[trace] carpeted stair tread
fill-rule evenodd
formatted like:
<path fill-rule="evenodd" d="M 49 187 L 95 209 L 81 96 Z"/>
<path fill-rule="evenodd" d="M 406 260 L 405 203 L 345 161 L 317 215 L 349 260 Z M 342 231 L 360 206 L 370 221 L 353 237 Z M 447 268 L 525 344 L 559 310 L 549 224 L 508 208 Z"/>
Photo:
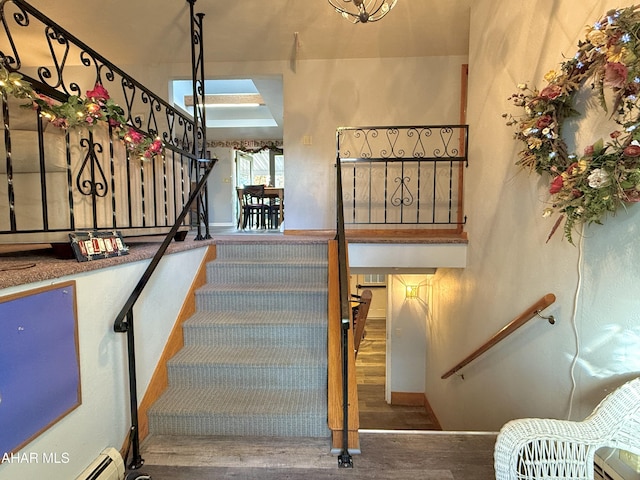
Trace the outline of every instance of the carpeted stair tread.
<path fill-rule="evenodd" d="M 156 434 L 186 435 L 291 436 L 327 437 L 329 433 L 326 421 L 327 416 L 326 389 L 310 390 L 287 390 L 283 391 L 212 388 L 195 389 L 173 388 L 164 393 L 149 411 L 150 429 Z"/>
<path fill-rule="evenodd" d="M 253 348 L 223 347 L 214 347 L 195 345 L 184 348 L 167 363 L 170 386 L 200 388 L 207 386 L 221 388 L 251 388 L 257 390 L 269 389 L 273 390 L 294 389 L 316 389 L 327 385 L 326 349 L 276 348 L 257 347 Z"/>
<path fill-rule="evenodd" d="M 195 294 L 201 294 L 223 292 L 243 292 L 248 294 L 252 292 L 267 293 L 280 293 L 284 294 L 291 293 L 318 293 L 322 294 L 327 292 L 327 288 L 326 284 L 311 285 L 289 284 L 256 283 L 239 285 L 231 284 L 214 284 L 208 283 L 198 289 Z"/>
<path fill-rule="evenodd" d="M 256 262 L 268 260 L 282 260 L 289 261 L 296 259 L 309 261 L 314 260 L 327 261 L 328 243 L 322 243 L 288 243 L 284 244 L 270 243 L 257 243 L 247 244 L 246 242 L 234 243 L 216 243 L 216 256 L 217 260 L 240 259 L 251 259 Z"/>
<path fill-rule="evenodd" d="M 152 434 L 185 435 L 226 435 L 300 437 L 328 437 L 330 433 L 327 423 L 327 355 L 328 245 L 326 241 L 292 243 L 250 242 L 244 241 L 216 243 L 216 259 L 207 265 L 207 283 L 195 291 L 196 312 L 183 323 L 184 346 L 167 364 L 169 387 L 148 411 L 149 427 Z"/>
<path fill-rule="evenodd" d="M 155 415 L 171 413 L 176 414 L 204 414 L 208 413 L 251 414 L 262 413 L 285 414 L 293 414 L 297 412 L 308 412 L 317 409 L 326 414 L 326 389 L 306 389 L 281 391 L 277 390 L 265 390 L 218 388 L 173 388 L 166 391 L 151 408 L 148 413 Z"/>
<path fill-rule="evenodd" d="M 255 325 L 259 326 L 264 325 L 289 325 L 293 326 L 308 325 L 317 325 L 326 329 L 326 316 L 307 311 L 284 311 L 240 311 L 236 312 L 232 311 L 198 311 L 183 323 L 183 327 L 205 327 L 215 325 Z"/>
<path fill-rule="evenodd" d="M 328 268 L 326 262 L 311 261 L 303 262 L 296 260 L 262 261 L 257 262 L 243 261 L 216 260 L 211 262 L 207 265 L 207 282 L 214 284 L 230 284 L 237 285 L 254 284 L 285 285 L 289 284 L 326 285 Z"/>
<path fill-rule="evenodd" d="M 327 342 L 326 338 L 327 320 L 326 315 L 314 314 L 306 311 L 242 312 L 231 311 L 227 312 L 202 311 L 195 314 L 183 323 L 184 345 L 234 346 L 243 345 L 248 348 L 263 347 L 274 347 L 298 345 L 308 348 L 321 348 L 326 349 Z"/>
<path fill-rule="evenodd" d="M 213 364 L 220 366 L 228 365 L 233 366 L 239 365 L 265 367 L 283 367 L 294 368 L 298 366 L 326 366 L 326 350 L 322 349 L 296 348 L 287 347 L 273 348 L 256 347 L 246 348 L 231 346 L 214 347 L 199 345 L 193 345 L 182 348 L 173 358 L 169 360 L 168 365 L 188 364 L 192 365 Z"/>
<path fill-rule="evenodd" d="M 288 266 L 327 267 L 329 261 L 320 259 L 298 258 L 293 258 L 288 258 L 277 259 L 269 258 L 248 259 L 240 258 L 226 258 L 216 259 L 210 262 L 210 265 L 217 264 L 228 266 L 233 265 L 243 266 L 247 265 L 254 266 L 275 265 L 282 266 Z"/>

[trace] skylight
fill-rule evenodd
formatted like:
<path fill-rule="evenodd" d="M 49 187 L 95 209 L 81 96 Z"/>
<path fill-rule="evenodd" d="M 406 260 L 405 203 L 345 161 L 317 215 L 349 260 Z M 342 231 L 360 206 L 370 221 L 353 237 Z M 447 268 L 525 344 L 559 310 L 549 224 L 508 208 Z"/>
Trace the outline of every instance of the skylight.
<path fill-rule="evenodd" d="M 226 79 L 222 80 L 205 80 L 205 100 L 207 128 L 235 128 L 258 127 L 276 127 L 277 123 L 261 96 L 253 81 L 249 79 Z M 176 80 L 172 82 L 173 88 L 173 101 L 175 105 L 193 115 L 193 89 L 191 80 Z"/>

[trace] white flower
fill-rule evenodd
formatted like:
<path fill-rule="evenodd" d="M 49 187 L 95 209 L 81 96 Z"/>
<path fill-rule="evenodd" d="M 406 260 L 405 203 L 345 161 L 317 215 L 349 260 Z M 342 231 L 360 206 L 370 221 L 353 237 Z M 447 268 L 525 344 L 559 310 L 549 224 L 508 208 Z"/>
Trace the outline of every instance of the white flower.
<path fill-rule="evenodd" d="M 590 187 L 598 189 L 606 186 L 610 184 L 610 178 L 609 173 L 601 169 L 594 169 L 588 177 L 588 183 Z"/>

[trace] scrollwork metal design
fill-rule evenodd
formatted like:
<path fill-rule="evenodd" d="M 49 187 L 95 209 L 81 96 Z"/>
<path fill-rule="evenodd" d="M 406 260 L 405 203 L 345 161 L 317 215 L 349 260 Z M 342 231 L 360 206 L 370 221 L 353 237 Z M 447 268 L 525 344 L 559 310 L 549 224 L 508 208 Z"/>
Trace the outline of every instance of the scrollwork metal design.
<path fill-rule="evenodd" d="M 182 150 L 185 145 L 192 147 L 194 142 L 185 142 L 184 138 L 194 133 L 193 120 L 158 96 L 30 5 L 21 0 L 5 0 L 0 3 L 0 17 L 5 37 L 2 41 L 2 45 L 8 45 L 8 51 L 0 51 L 0 60 L 9 71 L 20 71 L 26 56 L 36 55 L 41 66 L 35 65 L 35 79 L 21 71 L 24 78 L 31 83 L 35 90 L 63 102 L 71 95 L 82 96 L 84 92 L 93 88 L 96 83 L 100 83 L 108 90 L 111 97 L 124 108 L 126 121 L 132 126 L 153 137 L 158 136 L 167 144 L 177 150 Z M 83 76 L 88 83 L 84 85 L 68 80 L 65 74 L 74 59 L 78 60 L 80 65 L 93 71 L 93 74 Z M 42 28 L 42 36 L 32 44 L 26 44 L 22 30 L 32 32 Z M 192 151 L 184 151 L 187 156 L 193 155 Z"/>
<path fill-rule="evenodd" d="M 103 152 L 103 148 L 101 144 L 94 142 L 93 135 L 90 131 L 88 138 L 81 138 L 79 143 L 81 147 L 86 148 L 87 152 L 79 169 L 76 179 L 76 185 L 78 190 L 82 195 L 94 197 L 106 197 L 108 190 L 108 181 L 100 162 L 98 158 L 98 154 Z M 88 176 L 90 178 L 82 178 Z"/>
<path fill-rule="evenodd" d="M 453 128 L 448 127 L 444 127 L 440 129 L 440 137 L 442 141 L 443 145 L 443 150 L 438 149 L 434 150 L 434 156 L 440 158 L 444 158 L 457 157 L 459 154 L 459 150 L 456 148 L 449 149 L 451 141 L 452 141 L 454 132 Z"/>
<path fill-rule="evenodd" d="M 343 198 L 352 200 L 345 203 L 351 224 L 407 224 L 460 226 L 465 221 L 461 210 L 462 194 L 462 169 L 467 162 L 466 156 L 468 129 L 466 125 L 443 126 L 380 127 L 344 127 L 337 130 L 337 150 L 346 180 L 343 184 Z"/>
<path fill-rule="evenodd" d="M 403 206 L 409 206 L 413 204 L 414 200 L 413 195 L 407 186 L 407 184 L 411 181 L 410 177 L 396 177 L 394 181 L 399 184 L 398 186 L 391 196 L 391 204 L 396 207 Z"/>

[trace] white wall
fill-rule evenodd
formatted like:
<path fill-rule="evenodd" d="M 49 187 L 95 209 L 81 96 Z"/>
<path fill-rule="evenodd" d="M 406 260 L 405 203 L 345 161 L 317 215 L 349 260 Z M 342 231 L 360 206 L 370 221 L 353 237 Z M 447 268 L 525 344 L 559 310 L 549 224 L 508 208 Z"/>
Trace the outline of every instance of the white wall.
<path fill-rule="evenodd" d="M 211 150 L 214 157 L 219 159 L 211 172 L 207 183 L 209 199 L 209 221 L 210 225 L 236 225 L 236 218 L 235 205 L 237 198 L 234 186 L 234 151 L 230 148 L 216 147 Z"/>
<path fill-rule="evenodd" d="M 459 123 L 461 76 L 461 66 L 467 62 L 467 56 L 449 57 L 423 57 L 374 59 L 300 60 L 294 68 L 287 62 L 236 62 L 208 64 L 204 67 L 208 77 L 241 77 L 245 75 L 282 75 L 284 100 L 284 132 L 286 228 L 290 230 L 335 228 L 335 134 L 338 126 L 435 125 Z M 188 78 L 192 71 L 188 64 L 174 64 L 169 68 L 160 65 L 147 68 L 126 67 L 126 71 L 154 91 L 162 95 L 171 79 Z M 229 207 L 224 193 L 229 191 L 223 179 L 230 174 L 230 165 L 223 162 L 217 166 L 209 183 L 215 224 L 229 221 L 222 212 Z M 303 136 L 311 136 L 312 145 L 302 145 Z M 215 140 L 215 131 L 208 130 L 208 140 Z"/>
<path fill-rule="evenodd" d="M 76 280 L 77 313 L 81 378 L 82 404 L 76 409 L 23 448 L 19 453 L 41 459 L 43 455 L 57 454 L 58 459 L 68 458 L 68 462 L 56 464 L 6 462 L 0 465 L 0 480 L 28 479 L 69 480 L 81 473 L 105 447 L 112 446 L 119 450 L 128 434 L 130 424 L 126 343 L 126 334 L 113 332 L 114 319 L 138 281 L 149 261 L 142 261 L 74 276 L 60 278 L 53 282 L 43 282 L 0 290 L 0 297 L 10 294 L 69 280 Z M 138 399 L 141 400 L 197 270 L 204 255 L 205 249 L 195 249 L 167 256 L 163 259 L 134 310 L 135 330 L 137 347 Z"/>
<path fill-rule="evenodd" d="M 387 393 L 421 393 L 425 391 L 425 383 L 427 340 L 427 330 L 431 289 L 429 278 L 425 275 L 405 274 L 403 275 L 389 275 L 387 291 L 388 295 L 388 348 L 387 352 L 388 378 Z M 408 285 L 418 286 L 418 294 L 416 298 L 407 298 L 406 291 Z M 387 401 L 391 400 L 387 394 Z"/>
<path fill-rule="evenodd" d="M 284 127 L 286 228 L 295 230 L 335 228 L 335 188 L 336 128 L 343 126 L 434 125 L 459 123 L 461 66 L 467 61 L 466 57 L 413 58 L 318 60 L 299 61 L 295 72 L 289 71 L 284 74 Z M 302 145 L 303 136 L 311 136 L 312 145 Z"/>
<path fill-rule="evenodd" d="M 584 26 L 595 22 L 610 8 L 623 6 L 610 1 L 583 0 L 518 2 L 503 0 L 480 0 L 472 6 L 469 91 L 470 166 L 465 176 L 469 242 L 467 269 L 461 270 L 438 270 L 434 282 L 434 311 L 430 318 L 426 383 L 429 400 L 444 429 L 496 430 L 509 419 L 530 416 L 583 419 L 606 393 L 640 372 L 640 320 L 637 297 L 639 251 L 637 244 L 640 211 L 637 206 L 606 220 L 605 225 L 586 228 L 583 246 L 571 246 L 559 231 L 548 243 L 544 243 L 555 219 L 542 219 L 548 184 L 514 166 L 520 148 L 501 115 L 513 108 L 507 99 L 521 81 L 542 84 L 544 74 L 575 53 L 577 41 L 584 35 Z M 455 376 L 443 381 L 440 376 L 547 292 L 555 293 L 558 301 L 544 313 L 553 313 L 558 321 L 554 327 L 537 318 L 462 371 L 465 379 Z M 602 134 L 592 131 L 594 141 Z"/>

